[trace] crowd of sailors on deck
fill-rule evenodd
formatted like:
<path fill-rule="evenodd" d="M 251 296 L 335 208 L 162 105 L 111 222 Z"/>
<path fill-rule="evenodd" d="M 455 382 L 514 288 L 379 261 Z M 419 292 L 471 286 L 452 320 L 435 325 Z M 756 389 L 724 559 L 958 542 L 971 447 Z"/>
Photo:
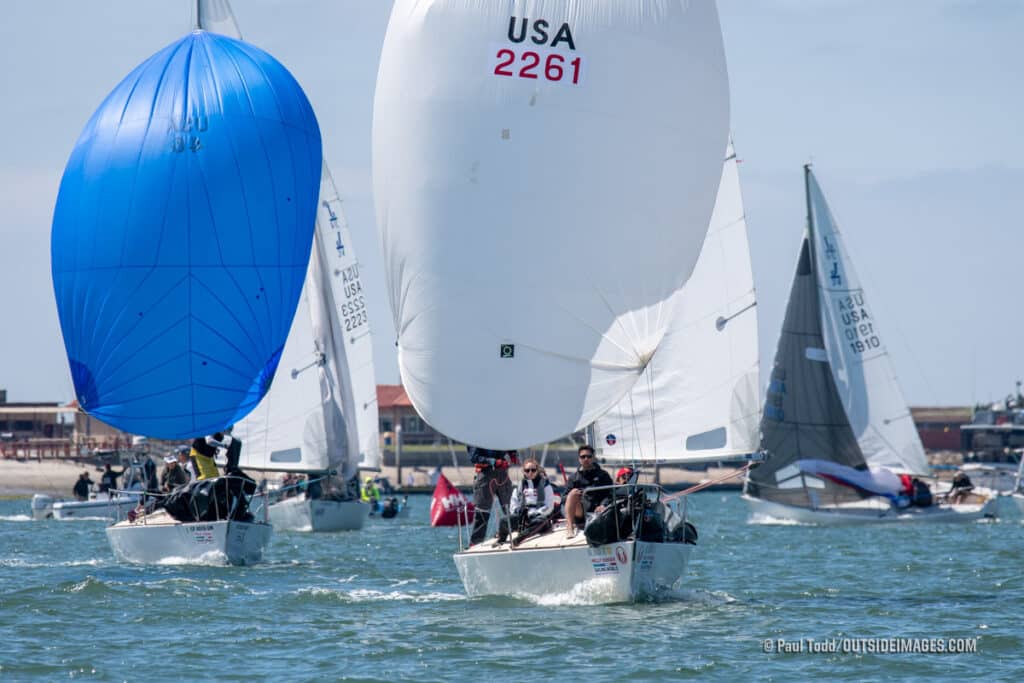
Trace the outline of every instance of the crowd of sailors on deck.
<path fill-rule="evenodd" d="M 572 539 L 589 519 L 605 510 L 624 494 L 612 486 L 623 487 L 635 480 L 633 469 L 626 467 L 619 469 L 613 482 L 612 476 L 597 463 L 593 447 L 585 445 L 578 447 L 579 467 L 566 481 L 559 506 L 552 484 L 536 458 L 528 457 L 521 463 L 522 478 L 515 487 L 508 472 L 519 460 L 517 452 L 486 449 L 467 445 L 468 454 L 476 472 L 473 485 L 475 514 L 470 539 L 470 546 L 484 542 L 496 499 L 502 513 L 498 522 L 497 542 L 502 543 L 510 540 L 513 547 L 528 538 L 550 530 L 553 522 L 561 513 L 566 519 L 566 537 Z"/>

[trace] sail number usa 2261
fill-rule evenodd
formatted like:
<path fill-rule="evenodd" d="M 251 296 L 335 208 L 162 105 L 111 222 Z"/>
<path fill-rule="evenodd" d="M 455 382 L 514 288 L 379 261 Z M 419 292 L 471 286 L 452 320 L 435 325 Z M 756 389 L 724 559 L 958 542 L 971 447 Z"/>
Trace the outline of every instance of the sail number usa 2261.
<path fill-rule="evenodd" d="M 569 23 L 563 23 L 559 26 L 544 19 L 533 19 L 511 16 L 509 22 L 507 36 L 509 44 L 500 44 L 492 47 L 490 67 L 492 74 L 496 76 L 579 85 L 583 75 L 583 58 L 576 53 L 575 41 Z"/>

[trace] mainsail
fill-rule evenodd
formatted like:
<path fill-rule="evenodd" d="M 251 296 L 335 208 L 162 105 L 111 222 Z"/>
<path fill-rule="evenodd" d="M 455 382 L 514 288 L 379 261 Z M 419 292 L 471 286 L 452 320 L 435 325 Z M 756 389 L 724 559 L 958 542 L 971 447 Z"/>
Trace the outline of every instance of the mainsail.
<path fill-rule="evenodd" d="M 807 186 L 817 261 L 821 266 L 815 270 L 819 285 L 823 336 L 832 374 L 849 422 L 865 460 L 870 466 L 917 474 L 928 474 L 929 470 L 920 439 L 899 385 L 876 318 L 850 260 L 842 236 L 813 174 L 807 169 Z"/>
<path fill-rule="evenodd" d="M 758 345 L 756 303 L 746 226 L 735 151 L 730 143 L 726 153 L 718 194 L 707 235 L 697 263 L 687 284 L 677 293 L 673 307 L 676 312 L 660 346 L 632 391 L 596 423 L 597 446 L 603 458 L 618 462 L 687 462 L 704 461 L 751 453 L 758 448 L 758 422 L 761 412 L 758 375 Z"/>
<path fill-rule="evenodd" d="M 486 3 L 457 0 L 397 0 L 393 8 L 378 73 L 373 135 L 375 201 L 398 340 L 401 377 L 415 408 L 432 426 L 455 439 L 492 448 L 513 448 L 550 441 L 593 421 L 629 391 L 660 344 L 672 318 L 672 297 L 691 274 L 706 234 L 728 132 L 728 88 L 721 33 L 714 3 L 677 0 L 612 0 Z"/>
<path fill-rule="evenodd" d="M 242 418 L 260 401 L 272 382 L 299 297 L 311 247 L 321 161 L 320 129 L 308 100 L 291 74 L 269 54 L 233 38 L 196 31 L 150 57 L 112 90 L 85 127 L 66 166 L 54 214 L 52 233 L 52 272 L 58 312 L 78 402 L 88 413 L 126 432 L 179 440 L 222 429 Z"/>
<path fill-rule="evenodd" d="M 359 467 L 378 469 L 380 462 L 376 392 L 370 331 L 359 267 L 337 188 L 325 160 L 322 166 L 315 239 L 299 311 L 295 317 L 281 361 L 285 373 L 272 386 L 267 396 L 249 418 L 235 428 L 245 443 L 242 465 L 257 469 L 298 471 L 336 471 L 344 480 L 354 475 Z M 196 5 L 198 27 L 241 39 L 240 29 L 227 0 L 199 0 Z"/>
<path fill-rule="evenodd" d="M 868 460 L 849 417 L 845 401 L 859 407 L 867 415 L 892 405 L 895 399 L 881 400 L 877 409 L 872 400 L 895 385 L 874 386 L 868 391 L 862 382 L 850 382 L 849 359 L 844 359 L 837 328 L 826 321 L 845 299 L 839 299 L 838 284 L 831 280 L 834 274 L 853 274 L 847 260 L 838 265 L 838 233 L 809 167 L 805 167 L 808 219 L 769 384 L 761 426 L 761 449 L 768 455 L 767 461 L 750 470 L 746 492 L 756 497 L 799 505 L 815 504 L 814 498 L 834 502 L 860 498 L 851 488 L 802 474 L 795 463 L 800 460 L 826 460 L 857 469 L 885 465 L 903 473 L 927 474 L 924 457 L 882 462 Z M 841 295 L 854 297 L 863 302 L 863 291 L 857 285 Z M 858 395 L 850 395 L 850 387 L 857 387 Z M 922 446 L 913 433 L 919 452 Z M 863 363 L 855 362 L 852 367 L 860 368 Z M 871 329 L 877 336 L 877 322 Z"/>

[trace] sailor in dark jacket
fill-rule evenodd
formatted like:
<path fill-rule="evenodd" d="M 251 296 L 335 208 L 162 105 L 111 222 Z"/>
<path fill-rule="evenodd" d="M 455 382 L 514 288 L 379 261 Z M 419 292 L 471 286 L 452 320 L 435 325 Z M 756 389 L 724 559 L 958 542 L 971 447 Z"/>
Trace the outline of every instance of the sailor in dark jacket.
<path fill-rule="evenodd" d="M 596 463 L 594 449 L 587 444 L 579 447 L 580 468 L 569 479 L 566 486 L 567 494 L 565 506 L 566 528 L 568 538 L 575 536 L 577 526 L 585 523 L 587 513 L 598 511 L 611 501 L 611 488 L 594 491 L 590 487 L 611 487 L 613 483 L 610 475 Z"/>
<path fill-rule="evenodd" d="M 474 523 L 469 544 L 474 545 L 484 540 L 495 495 L 497 496 L 503 512 L 500 518 L 498 536 L 500 543 L 508 538 L 509 528 L 508 522 L 509 506 L 512 490 L 512 485 L 508 475 L 508 465 L 517 462 L 517 453 L 513 451 L 501 451 L 485 449 L 467 445 L 467 449 L 470 459 L 476 470 L 474 482 Z"/>

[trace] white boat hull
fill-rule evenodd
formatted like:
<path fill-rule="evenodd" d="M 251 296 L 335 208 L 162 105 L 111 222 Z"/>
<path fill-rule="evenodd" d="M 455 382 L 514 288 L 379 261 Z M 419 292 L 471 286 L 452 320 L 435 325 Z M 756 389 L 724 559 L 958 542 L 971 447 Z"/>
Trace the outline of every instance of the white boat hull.
<path fill-rule="evenodd" d="M 916 507 L 897 509 L 885 502 L 866 501 L 862 504 L 828 507 L 810 508 L 783 504 L 752 497 L 744 494 L 743 498 L 750 508 L 750 521 L 793 523 L 827 526 L 885 523 L 940 522 L 971 522 L 996 515 L 997 500 L 993 498 L 981 503 L 951 505 L 945 504 L 922 508 Z"/>
<path fill-rule="evenodd" d="M 87 518 L 98 519 L 104 518 L 113 520 L 125 517 L 127 513 L 138 505 L 139 499 L 135 496 L 124 496 L 112 498 L 96 499 L 85 501 L 66 501 L 54 503 L 52 509 L 52 518 L 59 520 L 63 520 Z"/>
<path fill-rule="evenodd" d="M 563 530 L 559 529 L 534 541 L 528 541 L 518 548 L 512 550 L 509 544 L 496 545 L 490 541 L 454 555 L 454 560 L 468 596 L 500 595 L 541 598 L 564 594 L 577 595 L 589 602 L 612 603 L 670 597 L 680 587 L 693 545 L 678 543 L 657 543 L 629 540 L 590 548 L 581 534 L 571 540 L 565 540 Z"/>
<path fill-rule="evenodd" d="M 115 556 L 122 561 L 136 564 L 189 563 L 247 565 L 259 562 L 270 539 L 272 527 L 268 523 L 239 521 L 179 522 L 161 511 L 133 521 L 122 521 L 107 528 L 106 533 Z"/>
<path fill-rule="evenodd" d="M 270 505 L 268 510 L 269 520 L 274 527 L 280 530 L 310 532 L 327 532 L 351 530 L 359 530 L 363 527 L 368 516 L 369 505 L 358 500 L 348 500 L 342 501 L 318 499 L 311 500 L 300 497 L 292 497 Z"/>

